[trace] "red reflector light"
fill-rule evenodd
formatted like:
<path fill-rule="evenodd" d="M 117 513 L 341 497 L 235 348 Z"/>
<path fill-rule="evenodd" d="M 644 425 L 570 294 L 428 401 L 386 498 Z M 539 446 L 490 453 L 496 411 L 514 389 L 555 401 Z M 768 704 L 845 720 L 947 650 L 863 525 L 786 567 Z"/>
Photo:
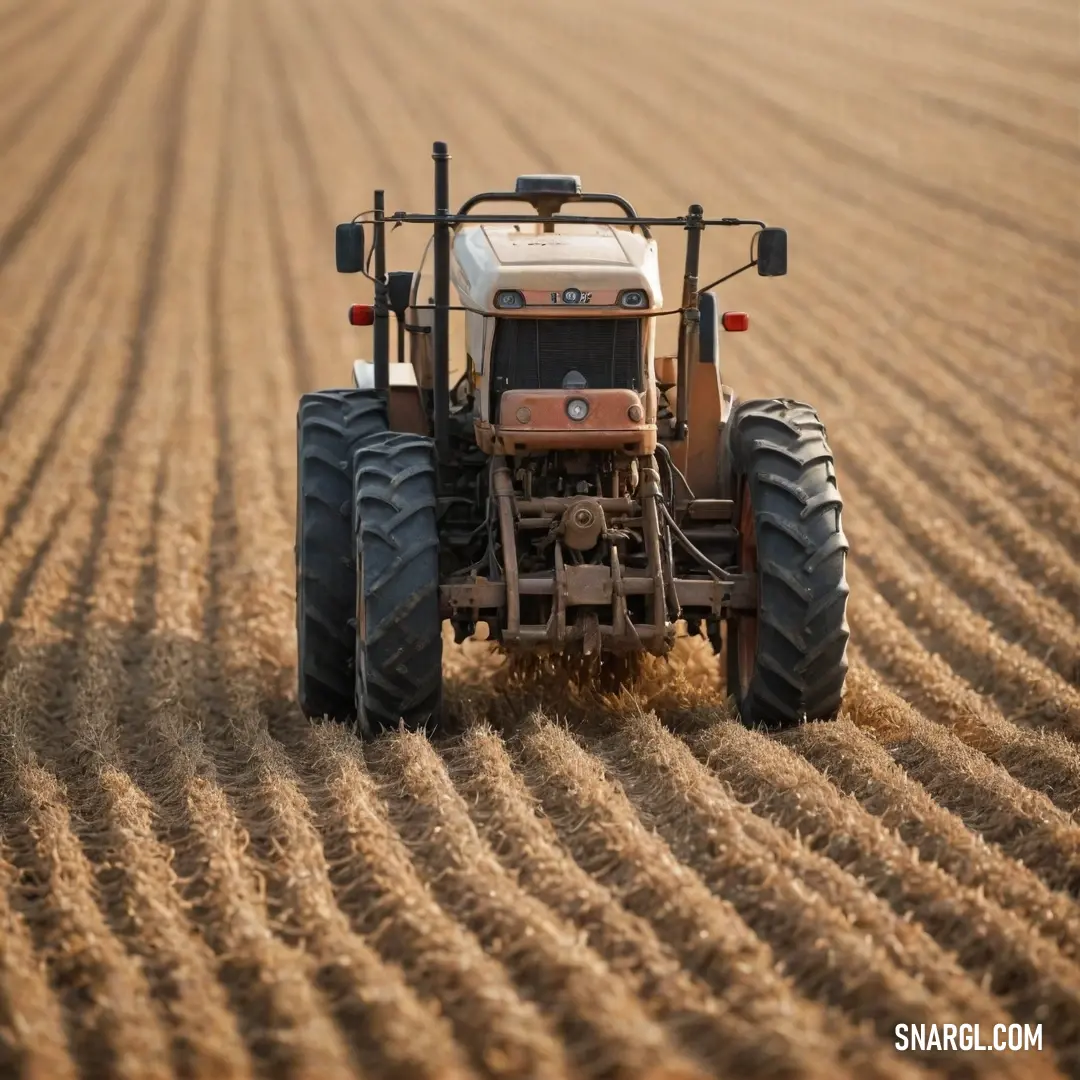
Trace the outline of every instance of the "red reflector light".
<path fill-rule="evenodd" d="M 352 326 L 368 326 L 373 325 L 374 319 L 374 307 L 371 305 L 351 305 L 349 311 L 349 321 Z"/>
<path fill-rule="evenodd" d="M 739 332 L 748 330 L 749 324 L 749 317 L 747 313 L 743 312 L 725 312 L 722 316 L 722 325 L 724 330 L 728 332 Z"/>

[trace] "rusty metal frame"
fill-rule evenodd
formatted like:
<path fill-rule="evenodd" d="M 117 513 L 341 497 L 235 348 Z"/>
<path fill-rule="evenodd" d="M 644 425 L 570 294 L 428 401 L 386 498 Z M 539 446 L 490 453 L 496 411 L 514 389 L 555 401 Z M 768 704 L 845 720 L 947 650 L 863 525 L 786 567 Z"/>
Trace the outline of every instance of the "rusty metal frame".
<path fill-rule="evenodd" d="M 669 559 L 664 557 L 660 474 L 654 457 L 644 458 L 638 498 L 590 498 L 608 516 L 625 525 L 631 522 L 642 530 L 647 560 L 645 571 L 625 572 L 620 562 L 617 548 L 612 544 L 610 562 L 603 564 L 566 564 L 561 536 L 553 532 L 554 570 L 522 573 L 518 569 L 517 531 L 552 526 L 579 501 L 576 497 L 517 499 L 507 459 L 496 455 L 491 459 L 491 489 L 502 548 L 503 581 L 476 574 L 467 581 L 446 583 L 439 588 L 443 617 L 472 623 L 489 621 L 506 649 L 561 649 L 579 642 L 584 653 L 646 651 L 665 654 L 675 639 L 674 625 L 684 609 L 708 612 L 711 617 L 722 617 L 735 610 L 754 610 L 757 598 L 756 580 L 745 576 L 675 578 Z M 731 507 L 727 500 L 701 500 L 686 507 L 688 520 L 719 523 L 730 519 Z M 553 604 L 545 624 L 521 624 L 521 597 L 550 595 Z M 632 596 L 647 597 L 647 619 L 636 624 L 630 616 L 628 598 Z M 569 608 L 611 608 L 610 622 L 601 622 L 595 612 L 583 612 L 573 625 L 567 625 Z"/>
<path fill-rule="evenodd" d="M 554 595 L 565 607 L 612 604 L 613 608 L 625 606 L 626 596 L 652 594 L 654 587 L 652 578 L 642 574 L 627 574 L 619 567 L 617 555 L 613 565 L 563 566 L 561 574 L 525 575 L 517 580 L 518 596 Z M 708 608 L 717 616 L 732 610 L 753 610 L 756 603 L 756 581 L 749 576 L 734 575 L 722 582 L 709 578 L 673 578 L 674 588 L 680 607 Z M 440 588 L 445 614 L 501 610 L 506 605 L 507 583 L 478 575 L 469 581 L 442 585 Z M 556 583 L 561 580 L 561 588 L 556 589 Z"/>

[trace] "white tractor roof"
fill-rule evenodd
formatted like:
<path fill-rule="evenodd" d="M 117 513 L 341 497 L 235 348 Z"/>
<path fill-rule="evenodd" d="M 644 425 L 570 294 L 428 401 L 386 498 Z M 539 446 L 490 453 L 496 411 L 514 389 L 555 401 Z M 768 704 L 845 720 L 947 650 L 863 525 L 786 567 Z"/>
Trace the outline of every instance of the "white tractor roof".
<path fill-rule="evenodd" d="M 626 267 L 641 266 L 645 253 L 642 238 L 607 225 L 569 226 L 567 231 L 550 233 L 519 231 L 504 227 L 482 226 L 483 231 L 498 261 L 504 266 L 543 264 L 615 266 Z"/>
<path fill-rule="evenodd" d="M 489 307 L 495 292 L 500 289 L 559 289 L 569 287 L 590 290 L 646 289 L 654 304 L 662 303 L 656 242 L 631 231 L 608 225 L 559 223 L 555 232 L 544 233 L 540 225 L 482 225 L 461 227 L 455 239 L 455 285 L 480 307 Z"/>

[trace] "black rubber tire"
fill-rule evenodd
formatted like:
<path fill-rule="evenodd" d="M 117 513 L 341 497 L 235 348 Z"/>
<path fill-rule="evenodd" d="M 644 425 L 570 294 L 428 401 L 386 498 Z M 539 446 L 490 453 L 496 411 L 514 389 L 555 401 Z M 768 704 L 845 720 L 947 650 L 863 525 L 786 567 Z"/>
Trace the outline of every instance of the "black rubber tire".
<path fill-rule="evenodd" d="M 350 721 L 354 716 L 354 601 L 356 586 L 353 537 L 353 453 L 366 439 L 386 431 L 388 424 L 385 400 L 371 390 L 335 389 L 302 395 L 297 415 L 296 606 L 298 661 L 298 701 L 303 714 L 310 719 L 328 718 L 335 721 Z"/>
<path fill-rule="evenodd" d="M 782 729 L 804 721 L 835 719 L 841 704 L 848 666 L 848 642 L 846 561 L 848 546 L 841 522 L 842 501 L 837 486 L 834 463 L 823 424 L 812 406 L 788 398 L 740 402 L 726 430 L 726 448 L 736 502 L 735 519 L 737 526 L 747 497 L 756 537 L 758 600 L 754 657 L 745 688 L 740 685 L 740 617 L 727 620 L 727 663 L 729 692 L 733 693 L 744 724 Z M 748 650 L 752 640 L 748 623 Z"/>
<path fill-rule="evenodd" d="M 354 519 L 357 571 L 355 693 L 358 728 L 365 737 L 403 724 L 406 729 L 432 731 L 440 725 L 442 705 L 442 632 L 439 596 L 439 546 L 434 440 L 417 435 L 391 433 L 367 440 L 354 456 Z"/>

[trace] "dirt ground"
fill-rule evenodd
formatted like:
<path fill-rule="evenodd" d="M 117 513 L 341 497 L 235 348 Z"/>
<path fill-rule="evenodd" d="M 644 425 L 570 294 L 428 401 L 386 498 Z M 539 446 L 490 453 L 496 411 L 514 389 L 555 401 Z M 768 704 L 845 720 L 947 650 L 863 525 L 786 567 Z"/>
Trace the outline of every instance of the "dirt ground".
<path fill-rule="evenodd" d="M 1080 17 L 1072 0 L 697 0 L 511 4 L 480 0 L 0 0 L 0 1075 L 40 1080 L 198 1078 L 734 1077 L 1080 1076 L 1080 318 Z M 345 304 L 370 297 L 333 268 L 333 223 L 366 209 L 380 184 L 392 209 L 431 206 L 430 146 L 450 142 L 454 200 L 534 171 L 580 172 L 588 188 L 620 191 L 643 212 L 757 216 L 791 230 L 790 277 L 734 281 L 722 303 L 752 312 L 751 332 L 724 341 L 725 379 L 745 395 L 801 396 L 819 406 L 836 453 L 849 537 L 853 666 L 842 719 L 769 739 L 732 721 L 712 652 L 688 643 L 620 698 L 515 682 L 477 643 L 447 650 L 456 736 L 389 735 L 370 745 L 303 720 L 294 704 L 293 551 L 296 399 L 304 390 L 342 384 L 370 338 L 345 324 Z M 1043 1053 L 895 1052 L 896 1023 L 1043 1024 Z M 743 235 L 707 244 L 704 274 L 741 263 Z M 427 238 L 417 228 L 392 235 L 391 265 L 410 268 Z M 665 268 L 678 274 L 682 236 L 670 235 Z"/>

